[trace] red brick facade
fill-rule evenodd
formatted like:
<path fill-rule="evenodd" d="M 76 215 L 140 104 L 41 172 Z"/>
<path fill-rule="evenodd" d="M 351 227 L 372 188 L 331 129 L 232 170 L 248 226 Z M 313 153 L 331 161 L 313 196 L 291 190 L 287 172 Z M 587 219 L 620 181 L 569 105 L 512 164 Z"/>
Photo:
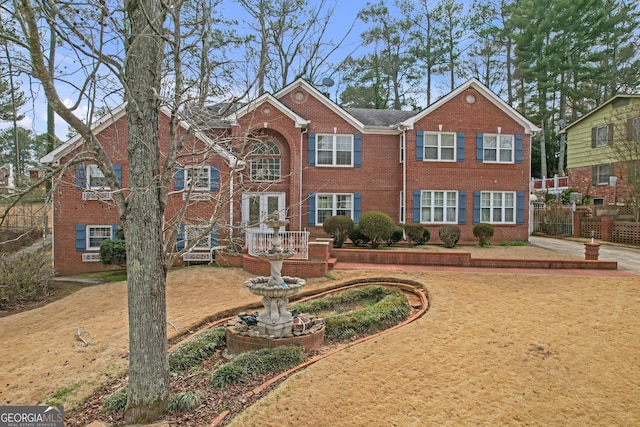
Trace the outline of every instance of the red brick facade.
<path fill-rule="evenodd" d="M 221 203 L 212 191 L 212 201 L 191 202 L 187 217 L 195 219 L 219 215 L 222 224 L 241 227 L 248 216 L 240 192 L 260 194 L 265 192 L 284 195 L 289 230 L 309 230 L 314 237 L 326 236 L 316 217 L 318 196 L 346 195 L 355 221 L 363 212 L 384 211 L 399 225 L 420 220 L 424 206 L 418 206 L 422 192 L 449 194 L 448 209 L 456 214 L 452 224 L 461 228 L 461 242 L 475 241 L 471 229 L 480 219 L 480 194 L 490 192 L 500 198 L 513 197 L 511 212 L 512 220 L 495 222 L 494 241 L 528 240 L 528 214 L 530 167 L 530 136 L 537 128 L 476 81 L 471 80 L 428 108 L 393 126 L 367 123 L 339 107 L 303 81 L 296 82 L 275 95 L 266 95 L 238 111 L 230 133 L 236 137 L 235 153 L 250 153 L 250 146 L 242 146 L 245 135 L 274 142 L 279 151 L 281 180 L 259 183 L 251 181 L 249 156 L 244 171 L 232 173 L 228 163 L 216 156 L 207 159 L 205 164 L 217 167 L 220 173 L 220 192 L 224 193 L 226 177 L 233 176 L 235 189 L 232 206 Z M 119 223 L 118 213 L 112 202 L 82 200 L 82 191 L 75 188 L 74 168 L 70 165 L 58 181 L 54 194 L 54 251 L 56 272 L 61 274 L 102 269 L 100 263 L 82 261 L 82 252 L 77 250 L 77 225 L 115 225 Z M 126 163 L 126 120 L 124 115 L 97 134 L 113 164 L 122 164 L 122 186 L 126 189 L 128 170 Z M 331 138 L 335 135 L 351 138 L 351 166 L 318 166 L 320 148 L 316 145 L 318 137 Z M 425 132 L 456 134 L 455 161 L 423 161 L 422 137 Z M 510 138 L 515 142 L 508 152 L 514 159 L 500 163 L 483 161 L 483 135 Z M 165 220 L 169 225 L 184 202 L 181 193 L 170 195 Z M 431 230 L 431 243 L 439 243 L 438 230 L 444 223 L 435 221 L 423 224 Z M 63 165 L 84 147 L 80 144 L 73 150 L 57 155 L 56 159 Z M 401 159 L 401 138 L 404 138 L 404 163 Z M 202 141 L 192 136 L 191 144 L 202 145 Z M 404 217 L 401 211 L 401 195 L 404 190 Z M 163 122 L 161 135 L 166 135 L 168 125 Z"/>

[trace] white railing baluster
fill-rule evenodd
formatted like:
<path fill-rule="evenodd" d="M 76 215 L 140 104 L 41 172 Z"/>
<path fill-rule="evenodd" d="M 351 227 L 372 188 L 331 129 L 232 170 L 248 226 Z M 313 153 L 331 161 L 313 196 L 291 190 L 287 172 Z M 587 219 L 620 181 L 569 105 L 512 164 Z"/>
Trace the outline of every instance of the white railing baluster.
<path fill-rule="evenodd" d="M 309 231 L 283 231 L 279 233 L 282 240 L 282 246 L 284 250 L 295 250 L 295 255 L 290 259 L 297 259 L 308 260 L 308 251 Z M 269 232 L 249 230 L 246 233 L 246 242 L 249 255 L 256 256 L 261 252 L 268 251 L 272 246 L 273 232 Z"/>

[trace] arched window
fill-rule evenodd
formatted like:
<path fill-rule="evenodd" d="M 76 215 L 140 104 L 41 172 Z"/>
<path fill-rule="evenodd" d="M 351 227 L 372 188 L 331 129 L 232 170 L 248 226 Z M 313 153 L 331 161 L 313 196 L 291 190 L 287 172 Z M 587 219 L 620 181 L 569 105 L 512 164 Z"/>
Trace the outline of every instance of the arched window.
<path fill-rule="evenodd" d="M 280 150 L 276 144 L 270 140 L 259 141 L 254 144 L 252 148 L 250 164 L 251 164 L 251 181 L 276 181 L 280 179 L 281 175 L 281 167 Z"/>

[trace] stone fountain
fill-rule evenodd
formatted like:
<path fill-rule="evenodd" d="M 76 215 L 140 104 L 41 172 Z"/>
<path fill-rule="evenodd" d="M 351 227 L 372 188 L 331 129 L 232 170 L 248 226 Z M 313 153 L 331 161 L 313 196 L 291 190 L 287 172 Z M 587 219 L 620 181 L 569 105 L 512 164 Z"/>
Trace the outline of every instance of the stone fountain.
<path fill-rule="evenodd" d="M 325 326 L 323 320 L 315 316 L 304 314 L 295 315 L 287 310 L 289 297 L 299 292 L 305 284 L 304 279 L 294 277 L 282 276 L 281 271 L 285 260 L 290 258 L 295 254 L 294 250 L 284 250 L 279 230 L 290 222 L 285 219 L 280 219 L 277 211 L 263 222 L 274 231 L 271 248 L 257 253 L 256 256 L 267 260 L 270 265 L 270 276 L 251 279 L 245 282 L 245 286 L 254 294 L 262 296 L 263 312 L 253 314 L 241 313 L 235 318 L 227 322 L 226 339 L 227 349 L 226 353 L 230 357 L 251 350 L 255 350 L 293 344 L 300 345 L 306 349 L 313 350 L 319 349 L 324 340 Z"/>
<path fill-rule="evenodd" d="M 252 293 L 262 296 L 262 303 L 265 310 L 257 316 L 258 333 L 261 335 L 276 338 L 288 337 L 292 336 L 293 316 L 291 312 L 287 311 L 288 298 L 298 292 L 306 284 L 304 279 L 286 276 L 282 278 L 281 271 L 284 261 L 295 254 L 295 250 L 283 250 L 282 241 L 279 230 L 290 222 L 286 219 L 280 219 L 277 210 L 263 223 L 274 230 L 272 246 L 269 250 L 259 252 L 256 256 L 268 260 L 270 264 L 271 277 L 259 277 L 245 281 L 245 285 Z"/>

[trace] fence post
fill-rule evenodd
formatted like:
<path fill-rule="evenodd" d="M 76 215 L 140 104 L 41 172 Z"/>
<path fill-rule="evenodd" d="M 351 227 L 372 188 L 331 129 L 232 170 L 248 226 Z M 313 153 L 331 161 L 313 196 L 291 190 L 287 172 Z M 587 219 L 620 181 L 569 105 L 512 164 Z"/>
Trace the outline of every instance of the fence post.
<path fill-rule="evenodd" d="M 581 235 L 582 223 L 583 212 L 579 211 L 574 211 L 573 214 L 573 234 L 572 232 L 573 237 L 580 237 Z"/>
<path fill-rule="evenodd" d="M 610 216 L 602 216 L 601 219 L 601 240 L 611 242 L 613 238 L 613 233 L 614 217 Z"/>

